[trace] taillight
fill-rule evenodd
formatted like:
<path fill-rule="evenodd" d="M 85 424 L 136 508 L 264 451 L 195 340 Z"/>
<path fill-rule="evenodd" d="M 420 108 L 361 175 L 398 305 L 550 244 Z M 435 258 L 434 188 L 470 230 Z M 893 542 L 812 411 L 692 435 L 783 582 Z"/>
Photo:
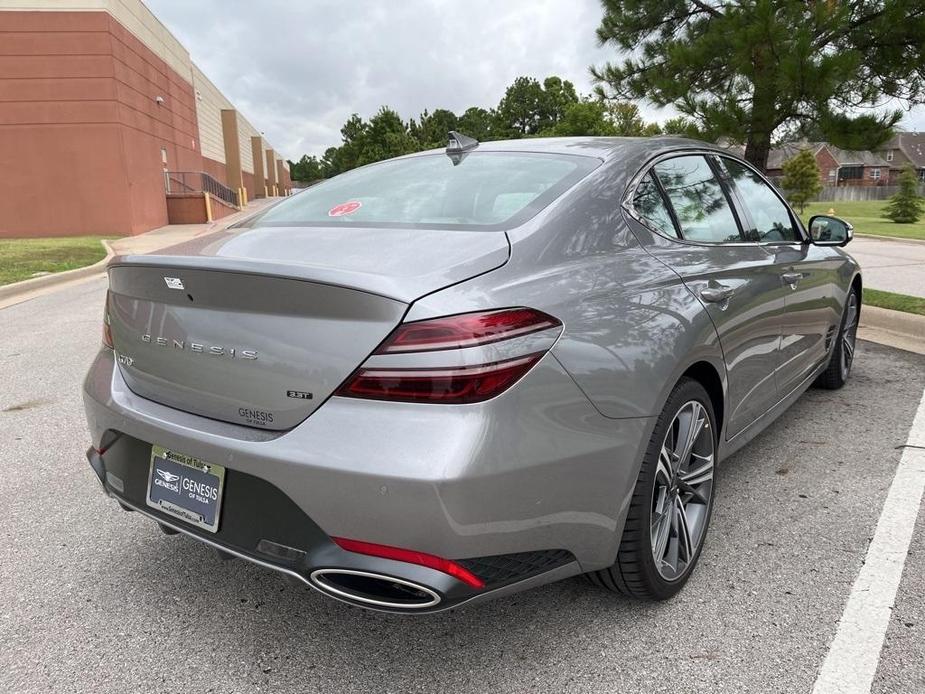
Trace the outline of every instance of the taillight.
<path fill-rule="evenodd" d="M 109 306 L 110 302 L 110 292 L 107 291 L 105 302 L 104 311 L 102 331 L 102 344 L 110 349 L 114 349 L 111 331 Z"/>
<path fill-rule="evenodd" d="M 545 354 L 558 337 L 561 322 L 545 313 L 530 308 L 513 308 L 493 311 L 463 314 L 403 324 L 397 327 L 368 360 L 338 390 L 336 394 L 349 397 L 423 403 L 467 404 L 485 401 L 502 393 L 524 376 Z M 415 353 L 422 355 L 415 364 Z"/>
<path fill-rule="evenodd" d="M 409 563 L 427 567 L 447 574 L 475 588 L 484 588 L 484 581 L 456 562 L 433 555 L 412 550 L 354 540 L 345 538 L 333 537 L 332 540 L 343 549 L 351 552 Z"/>
<path fill-rule="evenodd" d="M 490 343 L 561 326 L 558 320 L 542 312 L 527 308 L 515 308 L 481 313 L 474 313 L 401 324 L 377 350 L 376 354 L 467 348 Z"/>

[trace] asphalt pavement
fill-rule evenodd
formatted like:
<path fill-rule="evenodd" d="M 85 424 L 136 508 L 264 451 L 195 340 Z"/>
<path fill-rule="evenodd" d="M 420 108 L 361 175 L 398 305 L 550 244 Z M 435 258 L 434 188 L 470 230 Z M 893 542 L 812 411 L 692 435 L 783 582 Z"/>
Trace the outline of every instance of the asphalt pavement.
<path fill-rule="evenodd" d="M 667 603 L 645 604 L 613 596 L 577 578 L 482 605 L 429 616 L 408 617 L 367 612 L 290 585 L 272 573 L 240 561 L 222 563 L 211 550 L 183 536 L 167 537 L 140 515 L 126 513 L 102 495 L 83 455 L 88 443 L 79 389 L 81 379 L 99 345 L 104 279 L 95 279 L 0 310 L 0 534 L 0 692 L 480 692 L 810 692 L 865 556 L 925 385 L 925 357 L 861 342 L 851 383 L 840 392 L 810 390 L 771 428 L 720 467 L 714 517 L 700 565 L 683 593 Z M 872 688 L 877 693 L 925 694 L 925 522 L 920 512 Z"/>

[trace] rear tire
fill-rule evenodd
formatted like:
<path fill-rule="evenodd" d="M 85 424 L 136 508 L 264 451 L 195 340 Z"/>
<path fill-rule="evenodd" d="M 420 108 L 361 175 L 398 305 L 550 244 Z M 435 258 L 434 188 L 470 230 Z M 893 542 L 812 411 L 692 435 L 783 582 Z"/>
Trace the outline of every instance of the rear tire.
<path fill-rule="evenodd" d="M 642 600 L 665 600 L 675 595 L 684 586 L 698 561 L 709 524 L 714 493 L 714 471 L 717 443 L 715 417 L 710 397 L 699 382 L 684 377 L 674 388 L 657 422 L 644 456 L 625 524 L 616 562 L 609 568 L 588 574 L 590 580 L 598 586 Z"/>
<path fill-rule="evenodd" d="M 853 362 L 856 345 L 856 337 L 859 320 L 860 298 L 856 289 L 852 288 L 846 303 L 836 342 L 833 346 L 829 362 L 825 371 L 817 378 L 815 385 L 825 389 L 835 390 L 844 386 L 848 379 Z"/>

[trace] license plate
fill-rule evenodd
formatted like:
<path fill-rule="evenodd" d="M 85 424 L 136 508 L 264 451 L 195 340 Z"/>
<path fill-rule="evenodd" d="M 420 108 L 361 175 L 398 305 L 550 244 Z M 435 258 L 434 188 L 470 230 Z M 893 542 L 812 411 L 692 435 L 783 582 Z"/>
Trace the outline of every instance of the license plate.
<path fill-rule="evenodd" d="M 225 474 L 225 468 L 154 445 L 152 449 L 147 495 L 147 505 L 213 533 L 218 529 Z"/>

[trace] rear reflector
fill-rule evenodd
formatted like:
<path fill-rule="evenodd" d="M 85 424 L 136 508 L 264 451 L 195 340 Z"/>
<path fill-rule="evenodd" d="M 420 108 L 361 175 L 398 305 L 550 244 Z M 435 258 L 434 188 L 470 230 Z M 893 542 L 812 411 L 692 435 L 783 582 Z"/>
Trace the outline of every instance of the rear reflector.
<path fill-rule="evenodd" d="M 337 391 L 337 395 L 359 398 L 412 402 L 467 404 L 485 401 L 503 392 L 530 370 L 543 357 L 541 353 L 493 363 L 469 367 L 417 369 L 412 368 L 398 369 L 362 368 Z"/>
<path fill-rule="evenodd" d="M 514 308 L 466 314 L 401 324 L 377 350 L 375 354 L 383 354 L 466 348 L 504 340 L 560 326 L 560 321 L 542 312 L 528 308 Z"/>
<path fill-rule="evenodd" d="M 456 562 L 429 554 L 390 546 L 337 537 L 331 539 L 343 549 L 351 552 L 414 564 L 433 569 L 449 575 L 463 582 L 472 587 L 480 589 L 484 587 L 484 581 Z"/>
<path fill-rule="evenodd" d="M 110 325 L 109 307 L 110 297 L 110 292 L 107 291 L 105 302 L 104 311 L 102 333 L 102 344 L 110 349 L 114 349 Z"/>

